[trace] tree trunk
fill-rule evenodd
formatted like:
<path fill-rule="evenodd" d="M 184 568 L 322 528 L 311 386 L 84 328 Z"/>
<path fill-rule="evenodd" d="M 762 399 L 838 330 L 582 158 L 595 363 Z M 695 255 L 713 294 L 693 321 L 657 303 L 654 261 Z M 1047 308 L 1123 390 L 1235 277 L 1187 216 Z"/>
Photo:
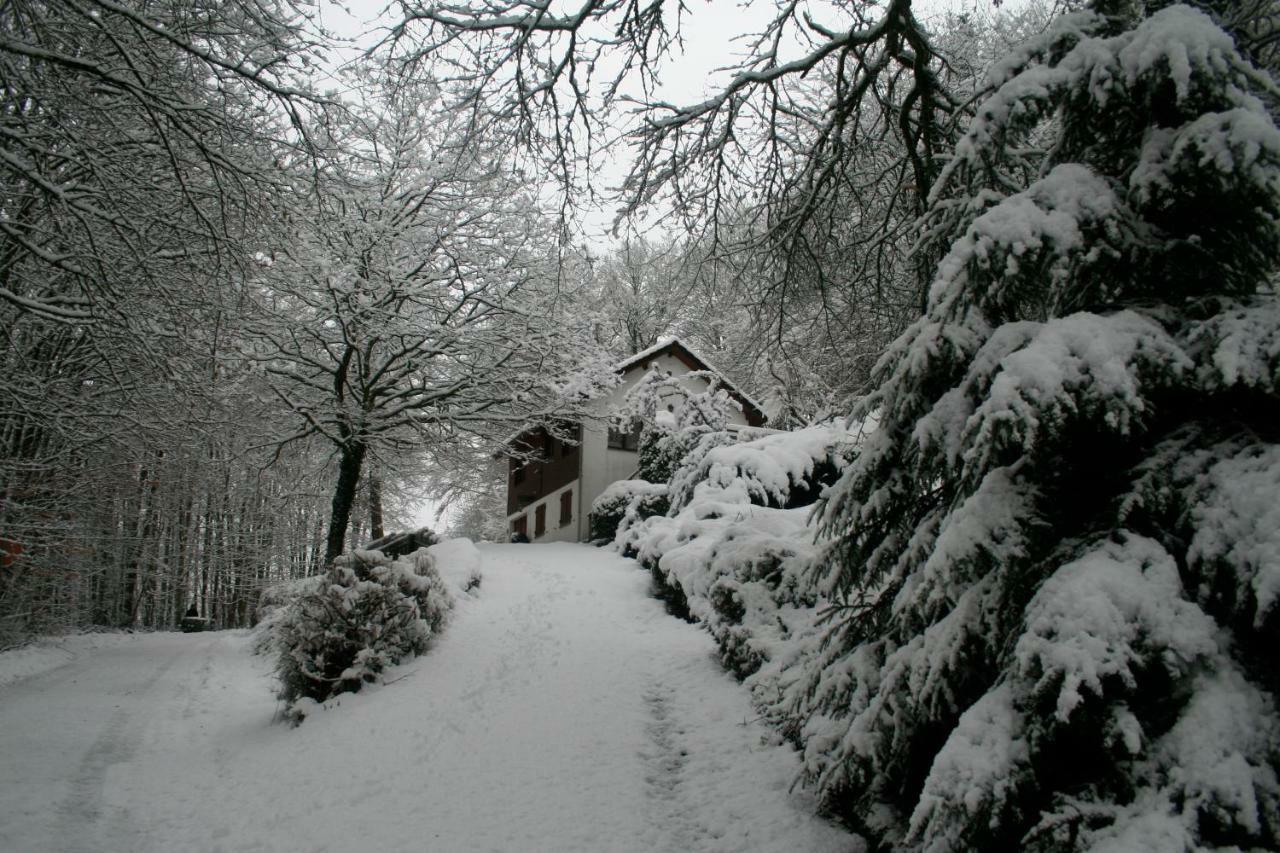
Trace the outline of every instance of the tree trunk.
<path fill-rule="evenodd" d="M 374 474 L 369 477 L 369 502 L 370 528 L 370 538 L 374 540 L 384 537 L 383 520 L 382 489 L 380 477 Z"/>
<path fill-rule="evenodd" d="M 350 443 L 340 448 L 339 465 L 339 475 L 332 502 L 331 516 L 327 539 L 324 563 L 328 567 L 344 549 L 347 530 L 367 447 L 362 443 Z"/>

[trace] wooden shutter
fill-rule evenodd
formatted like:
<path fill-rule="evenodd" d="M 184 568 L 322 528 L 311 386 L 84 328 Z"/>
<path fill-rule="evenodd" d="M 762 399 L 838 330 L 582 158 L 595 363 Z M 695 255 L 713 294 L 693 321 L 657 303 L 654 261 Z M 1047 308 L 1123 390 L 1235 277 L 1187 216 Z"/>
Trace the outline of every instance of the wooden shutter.
<path fill-rule="evenodd" d="M 572 514 L 573 489 L 571 488 L 561 493 L 560 498 L 560 526 L 563 527 L 571 523 L 573 519 Z"/>

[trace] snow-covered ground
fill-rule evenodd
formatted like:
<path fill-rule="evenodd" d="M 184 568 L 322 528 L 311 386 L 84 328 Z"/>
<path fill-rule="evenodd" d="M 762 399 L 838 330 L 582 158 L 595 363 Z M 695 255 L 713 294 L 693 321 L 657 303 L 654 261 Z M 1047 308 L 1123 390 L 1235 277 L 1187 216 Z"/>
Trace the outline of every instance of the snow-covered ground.
<path fill-rule="evenodd" d="M 812 816 L 812 801 L 789 789 L 797 758 L 756 722 L 744 691 L 715 664 L 712 640 L 702 631 L 671 618 L 647 595 L 648 577 L 632 561 L 580 545 L 486 546 L 480 598 L 460 601 L 449 628 L 429 654 L 388 673 L 386 683 L 312 715 L 296 730 L 276 723 L 268 661 L 250 656 L 247 633 L 141 634 L 70 647 L 61 666 L 0 687 L 0 850 L 9 851 L 646 851 L 861 851 L 860 840 Z M 22 665 L 23 651 L 0 655 L 0 684 L 6 672 Z"/>

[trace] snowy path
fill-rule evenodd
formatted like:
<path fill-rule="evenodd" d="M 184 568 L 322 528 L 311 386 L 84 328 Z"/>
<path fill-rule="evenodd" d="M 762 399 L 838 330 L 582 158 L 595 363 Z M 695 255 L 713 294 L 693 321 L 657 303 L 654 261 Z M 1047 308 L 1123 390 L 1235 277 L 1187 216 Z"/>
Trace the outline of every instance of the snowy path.
<path fill-rule="evenodd" d="M 796 760 L 787 749 L 764 744 L 743 690 L 718 668 L 706 634 L 669 617 L 647 594 L 647 577 L 630 562 L 583 545 L 488 546 L 480 599 L 461 603 L 450 627 L 432 652 L 390 674 L 389 683 L 310 716 L 298 730 L 275 724 L 267 661 L 250 657 L 243 633 L 125 637 L 54 671 L 0 689 L 0 850 L 7 851 L 731 851 L 853 851 L 857 840 L 811 816 L 809 801 L 787 791 Z"/>

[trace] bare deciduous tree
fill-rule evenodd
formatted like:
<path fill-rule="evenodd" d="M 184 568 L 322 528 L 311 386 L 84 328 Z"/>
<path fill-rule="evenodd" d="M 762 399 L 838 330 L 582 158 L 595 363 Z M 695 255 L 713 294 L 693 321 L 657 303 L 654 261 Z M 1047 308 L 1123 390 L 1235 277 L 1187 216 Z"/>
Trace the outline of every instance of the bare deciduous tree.
<path fill-rule="evenodd" d="M 634 161 L 624 187 L 624 211 L 633 212 L 659 199 L 673 203 L 687 222 L 720 244 L 726 224 L 785 261 L 771 287 L 786 287 L 793 266 L 822 260 L 824 253 L 812 251 L 813 230 L 831 217 L 863 223 L 871 239 L 888 243 L 901 239 L 903 227 L 922 211 L 921 196 L 936 174 L 938 151 L 953 136 L 952 117 L 960 105 L 943 83 L 944 63 L 908 0 L 876 4 L 836 1 L 817 14 L 793 0 L 777 0 L 760 31 L 739 33 L 744 51 L 719 91 L 695 104 L 674 104 L 659 97 L 661 66 L 678 47 L 684 5 L 591 0 L 562 15 L 537 0 L 447 3 L 400 0 L 402 19 L 387 42 L 417 72 L 460 81 L 460 101 L 479 127 L 507 123 L 515 137 L 547 152 L 561 178 L 571 183 L 578 177 L 578 159 L 592 153 L 593 140 L 610 138 L 616 108 L 631 107 L 635 121 L 624 129 L 634 146 Z M 850 205 L 861 211 L 859 216 L 841 217 Z"/>
<path fill-rule="evenodd" d="M 188 570 L 175 544 L 201 516 L 199 487 L 220 488 L 227 503 L 243 478 L 231 475 L 223 451 L 192 449 L 220 427 L 210 403 L 248 256 L 245 238 L 268 231 L 282 175 L 274 156 L 300 141 L 289 129 L 312 101 L 293 77 L 315 44 L 304 34 L 305 21 L 289 0 L 193 6 L 164 0 L 144 7 L 101 0 L 16 0 L 0 5 L 0 453 L 0 534 L 12 553 L 0 575 L 0 641 L 25 630 L 94 619 L 111 622 L 139 619 L 148 564 L 176 580 Z M 158 608 L 152 624 L 166 624 L 171 608 Z M 226 564 L 209 558 L 203 568 L 216 571 Z M 169 493 L 173 479 L 191 486 Z"/>
<path fill-rule="evenodd" d="M 252 351 L 271 378 L 278 399 L 298 417 L 298 429 L 286 442 L 319 436 L 334 447 L 339 462 L 326 548 L 326 561 L 342 553 L 361 472 L 371 455 L 385 468 L 396 468 L 401 455 L 439 454 L 497 439 L 518 425 L 578 410 L 610 374 L 552 310 L 557 255 L 555 222 L 542 215 L 533 190 L 502 165 L 498 153 L 475 138 L 440 109 L 436 89 L 364 76 L 373 108 L 336 115 L 322 133 L 329 143 L 318 174 L 310 221 L 298 224 L 295 240 L 264 265 L 259 295 L 275 321 L 264 325 Z"/>

